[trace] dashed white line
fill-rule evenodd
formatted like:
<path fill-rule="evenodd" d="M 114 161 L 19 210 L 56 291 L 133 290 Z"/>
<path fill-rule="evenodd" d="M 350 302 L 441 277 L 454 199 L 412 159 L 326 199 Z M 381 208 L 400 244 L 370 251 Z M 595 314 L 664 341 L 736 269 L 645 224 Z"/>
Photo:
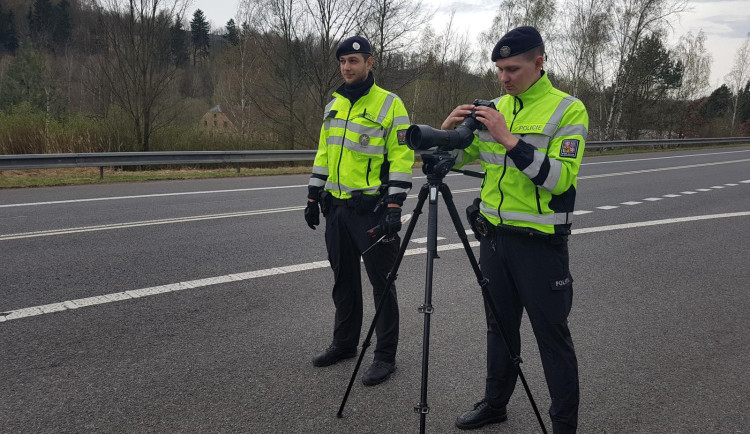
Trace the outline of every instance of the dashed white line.
<path fill-rule="evenodd" d="M 674 198 L 682 196 L 679 194 L 666 194 L 662 196 L 666 198 Z"/>
<path fill-rule="evenodd" d="M 711 191 L 711 189 L 701 188 L 700 189 L 696 189 L 696 191 L 701 192 L 706 192 Z"/>
<path fill-rule="evenodd" d="M 219 284 L 244 281 L 267 276 L 278 275 L 329 267 L 328 261 L 317 261 L 308 263 L 297 264 L 213 277 L 158 286 L 125 291 L 25 308 L 0 312 L 0 322 L 4 322 L 29 317 L 127 300 L 189 289 L 195 289 Z M 750 211 L 730 213 L 706 215 L 638 222 L 578 229 L 571 231 L 574 235 L 668 224 L 681 223 L 713 219 L 750 216 Z M 438 246 L 438 251 L 446 251 L 463 249 L 462 242 Z M 417 255 L 426 253 L 426 248 L 406 249 L 405 256 Z M 471 241 L 470 246 L 475 247 L 479 246 L 479 241 Z"/>
<path fill-rule="evenodd" d="M 623 202 L 620 204 L 624 205 L 628 205 L 630 206 L 640 204 L 644 202 L 636 201 L 629 201 L 627 202 Z"/>
<path fill-rule="evenodd" d="M 645 198 L 642 200 L 654 202 L 655 201 L 663 200 L 663 198 L 649 197 L 650 198 Z"/>
<path fill-rule="evenodd" d="M 608 210 L 614 209 L 618 208 L 618 206 L 614 206 L 604 205 L 606 206 L 601 206 L 597 207 L 597 209 Z"/>
<path fill-rule="evenodd" d="M 582 215 L 586 214 L 593 213 L 593 211 L 583 210 L 578 210 L 573 212 L 574 215 Z"/>
<path fill-rule="evenodd" d="M 725 186 L 712 186 L 711 189 L 721 189 L 725 188 Z"/>
<path fill-rule="evenodd" d="M 684 191 L 679 193 L 682 193 L 680 194 L 688 195 L 697 194 L 697 192 L 693 191 Z"/>

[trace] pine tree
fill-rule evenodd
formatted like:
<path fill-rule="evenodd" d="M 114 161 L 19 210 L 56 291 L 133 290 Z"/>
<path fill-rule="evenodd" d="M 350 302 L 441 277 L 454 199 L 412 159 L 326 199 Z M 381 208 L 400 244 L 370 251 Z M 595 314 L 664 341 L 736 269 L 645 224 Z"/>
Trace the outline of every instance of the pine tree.
<path fill-rule="evenodd" d="M 59 47 L 63 47 L 69 42 L 72 30 L 70 14 L 70 3 L 66 0 L 61 0 L 59 4 L 53 9 L 54 23 L 55 23 L 51 31 L 51 35 L 55 46 Z"/>
<path fill-rule="evenodd" d="M 191 23 L 190 21 L 191 33 L 191 38 L 193 46 L 193 65 L 195 65 L 198 57 L 208 57 L 210 42 L 209 35 L 210 27 L 203 12 L 199 9 L 197 9 L 194 14 Z"/>
<path fill-rule="evenodd" d="M 0 5 L 0 52 L 4 51 L 13 54 L 15 53 L 19 46 L 19 41 L 17 31 L 15 25 L 15 17 L 13 11 L 9 11 L 8 13 L 4 13 L 2 9 L 2 5 Z"/>
<path fill-rule="evenodd" d="M 175 66 L 180 67 L 186 65 L 189 61 L 189 53 L 187 43 L 187 33 L 183 28 L 181 17 L 178 16 L 175 21 L 174 25 L 170 29 L 171 36 L 170 47 L 173 62 Z"/>
<path fill-rule="evenodd" d="M 226 27 L 227 33 L 223 36 L 225 40 L 227 40 L 230 44 L 234 46 L 238 45 L 239 41 L 239 31 L 234 20 L 232 18 L 227 22 Z"/>

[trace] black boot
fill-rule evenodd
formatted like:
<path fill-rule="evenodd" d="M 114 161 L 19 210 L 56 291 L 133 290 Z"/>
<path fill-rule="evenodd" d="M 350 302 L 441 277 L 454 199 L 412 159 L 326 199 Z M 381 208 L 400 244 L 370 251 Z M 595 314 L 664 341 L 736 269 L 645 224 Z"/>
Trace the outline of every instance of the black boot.
<path fill-rule="evenodd" d="M 373 386 L 381 383 L 385 381 L 389 378 L 390 374 L 396 370 L 395 363 L 390 363 L 382 361 L 374 361 L 364 374 L 362 378 L 363 384 L 367 386 Z"/>
<path fill-rule="evenodd" d="M 356 356 L 357 352 L 357 348 L 345 349 L 339 348 L 334 343 L 323 352 L 316 355 L 313 359 L 313 365 L 317 367 L 323 367 L 332 365 L 341 360 L 351 358 Z"/>
<path fill-rule="evenodd" d="M 457 419 L 455 425 L 460 429 L 466 430 L 479 428 L 487 424 L 503 422 L 507 420 L 507 416 L 506 407 L 496 408 L 491 406 L 488 401 L 483 400 L 475 404 L 473 409 L 462 414 Z"/>

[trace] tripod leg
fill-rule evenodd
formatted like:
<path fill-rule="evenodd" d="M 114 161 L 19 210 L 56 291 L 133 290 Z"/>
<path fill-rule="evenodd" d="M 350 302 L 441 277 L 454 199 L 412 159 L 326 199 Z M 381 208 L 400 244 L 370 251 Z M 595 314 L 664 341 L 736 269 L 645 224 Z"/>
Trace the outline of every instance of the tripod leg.
<path fill-rule="evenodd" d="M 413 217 L 410 221 L 401 244 L 398 255 L 388 275 L 385 285 L 385 293 L 390 292 L 392 284 L 396 279 L 398 270 L 415 227 L 419 216 L 422 212 L 422 208 L 428 194 L 429 189 L 426 183 L 420 191 L 417 204 L 413 212 Z M 383 306 L 387 298 L 384 294 L 377 307 L 367 334 L 363 342 L 361 351 L 350 380 L 348 386 L 337 413 L 338 418 L 343 418 L 343 411 L 365 354 L 366 350 L 371 345 L 371 339 L 375 329 L 377 321 Z"/>
<path fill-rule="evenodd" d="M 518 373 L 541 428 L 543 433 L 547 433 L 546 428 L 540 414 L 527 382 L 520 366 L 522 360 L 520 356 L 513 353 L 508 343 L 504 329 L 500 321 L 500 317 L 494 304 L 488 289 L 489 281 L 482 274 L 470 245 L 464 228 L 457 211 L 449 187 L 445 184 L 441 184 L 440 189 L 457 233 L 461 240 L 482 291 L 483 296 L 497 325 L 503 341 L 511 357 L 512 362 L 517 366 Z"/>
<path fill-rule="evenodd" d="M 437 258 L 437 237 L 438 215 L 437 205 L 439 188 L 437 184 L 429 184 L 429 191 L 430 195 L 429 202 L 427 246 L 427 254 L 424 304 L 419 308 L 419 312 L 424 314 L 423 339 L 422 366 L 421 391 L 421 400 L 417 407 L 413 409 L 420 414 L 420 433 L 425 434 L 426 416 L 429 412 L 429 407 L 427 403 L 427 394 L 429 355 L 430 319 L 433 312 L 433 306 L 431 306 L 434 259 Z"/>

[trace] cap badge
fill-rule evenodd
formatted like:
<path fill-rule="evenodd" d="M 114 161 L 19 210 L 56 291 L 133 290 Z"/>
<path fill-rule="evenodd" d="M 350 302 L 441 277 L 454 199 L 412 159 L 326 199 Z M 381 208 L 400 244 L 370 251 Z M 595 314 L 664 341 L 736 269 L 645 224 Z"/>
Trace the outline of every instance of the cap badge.
<path fill-rule="evenodd" d="M 360 48 L 360 44 L 358 42 L 354 42 L 352 46 L 354 48 L 352 49 L 359 50 Z"/>
<path fill-rule="evenodd" d="M 365 147 L 368 146 L 370 139 L 370 137 L 369 136 L 365 134 L 361 134 L 359 138 L 359 142 L 361 146 Z"/>
<path fill-rule="evenodd" d="M 501 47 L 499 52 L 500 56 L 504 58 L 509 56 L 511 53 L 511 49 L 509 46 L 505 45 Z"/>

